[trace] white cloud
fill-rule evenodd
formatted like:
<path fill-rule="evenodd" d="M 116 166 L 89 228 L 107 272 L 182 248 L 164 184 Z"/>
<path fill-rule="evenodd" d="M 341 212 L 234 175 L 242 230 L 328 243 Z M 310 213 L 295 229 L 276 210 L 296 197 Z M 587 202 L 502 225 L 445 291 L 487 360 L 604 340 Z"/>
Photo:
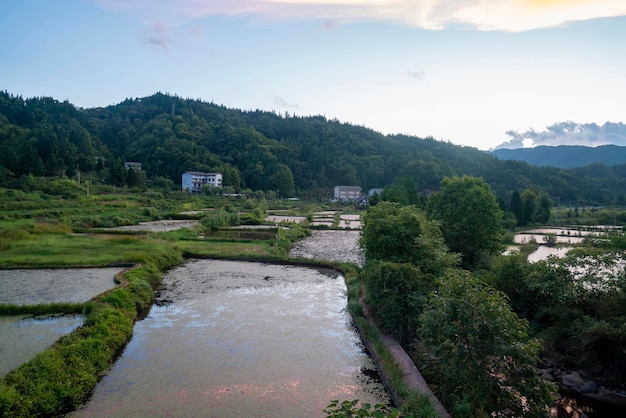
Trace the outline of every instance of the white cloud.
<path fill-rule="evenodd" d="M 417 0 L 91 0 L 106 10 L 136 13 L 151 21 L 169 19 L 170 23 L 179 23 L 212 15 L 233 15 L 252 14 L 272 19 L 321 19 L 327 21 L 390 20 L 429 29 L 440 29 L 457 24 L 469 25 L 484 30 L 522 31 L 559 25 L 567 22 L 626 15 L 626 2 L 621 0 Z"/>
<path fill-rule="evenodd" d="M 511 139 L 495 148 L 508 148 L 512 149 L 516 148 L 542 146 L 575 145 L 593 147 L 611 144 L 622 146 L 626 145 L 626 124 L 607 122 L 600 126 L 594 123 L 583 124 L 571 122 L 561 122 L 549 126 L 543 131 L 537 132 L 532 129 L 522 133 L 515 131 L 509 131 L 505 134 Z"/>

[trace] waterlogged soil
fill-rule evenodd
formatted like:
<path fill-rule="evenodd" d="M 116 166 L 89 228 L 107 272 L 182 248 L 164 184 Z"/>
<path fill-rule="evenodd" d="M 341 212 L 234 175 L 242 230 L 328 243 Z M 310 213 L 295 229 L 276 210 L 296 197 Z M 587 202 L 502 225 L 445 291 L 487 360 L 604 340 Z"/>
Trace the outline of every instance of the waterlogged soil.
<path fill-rule="evenodd" d="M 200 223 L 198 221 L 182 220 L 163 220 L 159 221 L 141 222 L 136 225 L 121 226 L 117 227 L 105 228 L 103 229 L 110 230 L 140 232 L 167 232 L 185 228 L 192 228 Z"/>
<path fill-rule="evenodd" d="M 324 417 L 322 410 L 334 399 L 345 400 L 359 399 L 373 404 L 390 402 L 372 361 L 366 352 L 346 310 L 346 289 L 343 277 L 332 271 L 290 266 L 216 260 L 190 261 L 166 274 L 155 305 L 147 317 L 136 324 L 133 338 L 112 370 L 100 383 L 88 404 L 71 416 L 145 417 Z"/>
<path fill-rule="evenodd" d="M 88 301 L 97 295 L 115 286 L 114 277 L 122 268 L 98 268 L 94 269 L 34 269 L 0 270 L 0 304 L 27 305 L 62 302 L 79 303 Z M 44 317 L 20 316 L 0 316 L 0 375 L 4 375 L 21 364 L 31 360 L 34 356 L 48 347 L 61 337 L 71 332 L 83 323 L 84 317 L 80 315 L 53 315 Z"/>
<path fill-rule="evenodd" d="M 30 305 L 37 304 L 62 302 L 79 303 L 88 301 L 97 295 L 115 286 L 114 276 L 123 269 L 111 267 L 107 268 L 54 269 L 28 269 L 0 270 L 0 304 Z"/>
<path fill-rule="evenodd" d="M 22 364 L 31 360 L 40 352 L 44 350 L 61 337 L 70 333 L 84 322 L 84 317 L 80 315 L 64 315 L 40 317 L 14 316 L 0 317 L 0 377 Z"/>
<path fill-rule="evenodd" d="M 354 263 L 360 266 L 364 264 L 365 258 L 362 250 L 359 245 L 360 231 L 342 230 L 330 230 L 328 231 L 320 230 L 318 231 L 313 231 L 311 237 L 306 238 L 297 242 L 289 253 L 290 257 L 315 259 L 338 262 Z"/>

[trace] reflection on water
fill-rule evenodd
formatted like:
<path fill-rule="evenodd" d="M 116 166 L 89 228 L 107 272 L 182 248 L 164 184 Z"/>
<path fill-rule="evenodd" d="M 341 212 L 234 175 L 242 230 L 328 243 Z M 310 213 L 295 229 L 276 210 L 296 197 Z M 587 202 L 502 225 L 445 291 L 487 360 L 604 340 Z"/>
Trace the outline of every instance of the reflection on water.
<path fill-rule="evenodd" d="M 133 338 L 113 369 L 98 386 L 92 399 L 76 416 L 178 416 L 219 417 L 229 416 L 284 417 L 319 417 L 332 399 L 346 400 L 357 399 L 372 403 L 390 403 L 381 383 L 370 376 L 375 367 L 365 352 L 346 312 L 345 284 L 342 277 L 308 268 L 210 260 L 190 262 L 166 275 L 159 299 L 169 303 L 153 307 L 147 318 L 136 324 Z"/>
<path fill-rule="evenodd" d="M 79 303 L 88 301 L 95 296 L 115 286 L 114 277 L 122 268 L 81 268 L 77 269 L 28 269 L 0 270 L 0 304 L 28 305 L 61 302 Z M 83 323 L 84 319 L 81 315 L 66 315 L 40 318 L 17 316 L 0 317 L 0 375 L 3 375 L 25 362 L 29 361 L 37 354 L 45 349 L 62 336 L 68 334 Z"/>
<path fill-rule="evenodd" d="M 14 316 L 0 317 L 0 377 L 13 369 L 30 360 L 53 343 L 62 336 L 68 334 L 83 323 L 84 317 L 80 315 L 65 315 L 59 316 L 36 318 L 21 316 Z"/>

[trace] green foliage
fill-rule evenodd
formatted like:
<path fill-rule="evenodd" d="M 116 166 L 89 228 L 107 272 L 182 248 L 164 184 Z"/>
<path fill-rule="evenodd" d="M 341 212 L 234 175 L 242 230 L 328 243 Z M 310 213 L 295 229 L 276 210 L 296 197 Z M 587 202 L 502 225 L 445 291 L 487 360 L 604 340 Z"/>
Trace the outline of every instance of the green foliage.
<path fill-rule="evenodd" d="M 407 343 L 414 337 L 418 324 L 418 317 L 426 304 L 427 296 L 434 288 L 434 276 L 424 273 L 417 267 L 408 263 L 401 264 L 378 261 L 368 263 L 366 268 L 362 269 L 362 279 L 366 286 L 368 303 L 379 321 L 382 328 L 392 335 L 402 343 Z"/>
<path fill-rule="evenodd" d="M 69 103 L 46 97 L 27 99 L 0 91 L 0 182 L 12 188 L 28 191 L 36 190 L 37 186 L 27 175 L 61 178 L 93 173 L 99 184 L 104 176 L 108 185 L 124 186 L 143 183 L 143 179 L 133 179 L 133 174 L 123 170 L 122 160 L 143 162 L 141 176 L 146 175 L 147 182 L 167 194 L 174 191 L 182 173 L 189 170 L 222 172 L 224 186 L 239 191 L 247 189 L 279 192 L 281 196 L 301 195 L 313 198 L 328 197 L 328 190 L 339 184 L 358 184 L 364 189 L 389 186 L 408 179 L 419 193 L 436 189 L 443 177 L 468 175 L 484 178 L 502 199 L 511 191 L 532 187 L 560 197 L 562 202 L 610 203 L 626 193 L 626 181 L 619 167 L 594 166 L 569 170 L 536 167 L 517 161 L 504 161 L 478 150 L 428 138 L 419 138 L 402 135 L 384 135 L 362 127 L 342 123 L 319 116 L 285 116 L 272 112 L 235 110 L 214 104 L 159 93 L 139 99 L 130 99 L 105 109 L 77 109 Z M 170 114 L 174 104 L 177 114 Z M 423 204 L 409 199 L 409 204 Z"/>
<path fill-rule="evenodd" d="M 543 238 L 545 245 L 549 247 L 555 247 L 557 243 L 557 238 L 556 234 L 545 234 Z"/>
<path fill-rule="evenodd" d="M 520 320 L 508 305 L 506 296 L 472 276 L 470 272 L 453 270 L 440 279 L 437 291 L 432 293 L 429 299 L 429 308 L 420 315 L 419 337 L 428 348 L 431 358 L 428 364 L 429 375 L 436 376 L 439 392 L 461 415 L 470 416 L 491 415 L 517 417 L 525 416 L 544 417 L 548 415 L 547 406 L 550 400 L 550 388 L 538 375 L 535 368 L 541 347 L 538 342 L 529 338 L 527 333 L 528 325 L 526 321 Z"/>
<path fill-rule="evenodd" d="M 277 237 L 273 247 L 273 254 L 278 257 L 287 257 L 291 249 L 294 242 L 311 235 L 310 229 L 302 227 L 301 225 L 293 225 L 286 229 L 280 228 L 277 231 Z"/>
<path fill-rule="evenodd" d="M 402 206 L 397 203 L 384 201 L 368 209 L 363 218 L 363 229 L 361 241 L 367 261 L 382 260 L 401 263 L 411 263 L 427 274 L 437 274 L 454 263 L 454 259 L 449 255 L 443 242 L 443 238 L 437 224 L 428 220 L 421 210 L 413 206 Z"/>
<path fill-rule="evenodd" d="M 24 305 L 4 304 L 0 304 L 0 315 L 21 315 L 28 314 L 36 316 L 40 315 L 59 314 L 79 314 L 84 312 L 86 304 L 78 303 L 52 303 L 48 304 Z"/>
<path fill-rule="evenodd" d="M 464 176 L 462 177 L 444 178 L 441 183 L 440 191 L 430 198 L 427 205 L 428 212 L 431 217 L 440 221 L 446 244 L 451 251 L 462 254 L 462 266 L 469 268 L 477 268 L 485 256 L 496 254 L 501 251 L 500 241 L 502 230 L 502 220 L 503 214 L 494 195 L 485 181 L 479 178 Z"/>
<path fill-rule="evenodd" d="M 62 338 L 47 350 L 39 354 L 31 361 L 19 367 L 0 379 L 0 416 L 61 416 L 73 410 L 87 399 L 98 381 L 107 371 L 132 334 L 133 324 L 142 310 L 151 305 L 153 296 L 153 286 L 159 285 L 160 277 L 156 265 L 147 265 L 125 274 L 124 281 L 127 285 L 123 285 L 85 306 L 84 313 L 88 315 L 84 325 L 72 333 Z"/>
<path fill-rule="evenodd" d="M 229 212 L 225 210 L 221 210 L 219 211 L 213 212 L 203 217 L 200 221 L 201 225 L 209 230 L 216 230 L 230 226 L 236 226 L 241 224 L 241 220 L 239 214 L 235 212 Z"/>
<path fill-rule="evenodd" d="M 416 185 L 410 178 L 406 177 L 397 180 L 390 185 L 384 188 L 381 198 L 383 200 L 399 203 L 403 205 L 414 205 L 423 208 L 425 205 L 425 198 L 419 195 Z"/>
<path fill-rule="evenodd" d="M 396 418 L 401 416 L 398 410 L 394 408 L 389 408 L 382 404 L 370 405 L 372 404 L 367 403 L 360 405 L 358 400 L 346 401 L 340 402 L 337 400 L 332 400 L 330 404 L 322 411 L 330 418 L 362 418 L 367 417 L 382 418 L 387 417 L 392 418 Z"/>

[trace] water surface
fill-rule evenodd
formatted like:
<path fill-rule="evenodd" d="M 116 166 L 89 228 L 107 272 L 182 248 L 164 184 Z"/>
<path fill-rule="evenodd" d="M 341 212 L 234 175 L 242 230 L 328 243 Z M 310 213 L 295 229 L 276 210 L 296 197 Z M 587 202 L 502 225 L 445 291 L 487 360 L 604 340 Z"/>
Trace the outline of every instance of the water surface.
<path fill-rule="evenodd" d="M 61 337 L 70 333 L 76 328 L 83 324 L 84 319 L 82 315 L 59 315 L 36 318 L 24 316 L 0 316 L 0 377 L 22 364 L 31 360 L 40 352 L 44 350 Z"/>
<path fill-rule="evenodd" d="M 6 304 L 27 305 L 60 302 L 67 302 L 78 303 L 85 302 L 97 295 L 115 286 L 114 276 L 123 269 L 115 267 L 110 268 L 83 268 L 61 269 L 26 269 L 0 270 L 0 304 Z"/>
<path fill-rule="evenodd" d="M 191 261 L 164 276 L 164 288 L 159 295 L 159 301 L 166 304 L 153 307 L 148 317 L 136 324 L 133 338 L 111 372 L 101 381 L 89 403 L 73 416 L 164 417 L 175 416 L 202 417 L 322 417 L 322 411 L 332 399 L 346 400 L 359 399 L 369 403 L 390 402 L 382 384 L 372 376 L 376 375 L 375 367 L 366 353 L 346 311 L 346 287 L 342 277 L 331 271 L 321 271 L 300 267 L 213 260 Z"/>

